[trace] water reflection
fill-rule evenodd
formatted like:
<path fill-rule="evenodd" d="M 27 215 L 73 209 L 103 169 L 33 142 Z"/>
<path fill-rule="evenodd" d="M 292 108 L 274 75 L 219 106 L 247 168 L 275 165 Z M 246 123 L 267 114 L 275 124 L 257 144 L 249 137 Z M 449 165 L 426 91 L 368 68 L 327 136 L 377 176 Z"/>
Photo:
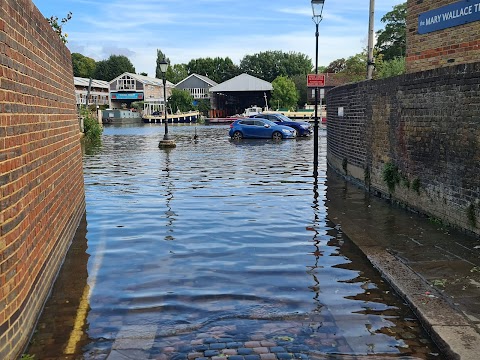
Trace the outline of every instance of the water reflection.
<path fill-rule="evenodd" d="M 61 270 L 37 325 L 35 334 L 27 352 L 31 354 L 38 354 L 35 359 L 58 358 L 62 354 L 70 355 L 77 354 L 88 338 L 85 331 L 87 327 L 86 321 L 90 309 L 89 304 L 90 287 L 87 281 L 88 277 L 87 266 L 90 257 L 87 251 L 87 223 L 85 214 L 82 218 Z"/>
<path fill-rule="evenodd" d="M 163 150 L 165 154 L 165 167 L 163 171 L 165 176 L 164 180 L 164 184 L 160 183 L 160 187 L 161 186 L 165 187 L 166 209 L 165 214 L 167 220 L 166 225 L 167 229 L 167 233 L 165 236 L 165 240 L 170 241 L 175 239 L 173 235 L 174 231 L 174 223 L 177 215 L 172 211 L 171 201 L 172 202 L 174 198 L 174 184 L 170 176 L 170 165 L 171 167 L 170 158 L 170 152 L 173 150 L 168 148 Z"/>
<path fill-rule="evenodd" d="M 319 235 L 320 219 L 319 210 L 320 204 L 319 200 L 318 181 L 318 170 L 314 168 L 313 175 L 313 203 L 312 207 L 314 215 L 314 217 L 312 225 L 307 227 L 307 230 L 312 231 L 314 234 L 312 239 L 312 243 L 314 247 L 312 254 L 315 258 L 314 265 L 308 266 L 307 273 L 312 276 L 313 284 L 310 288 L 314 293 L 313 299 L 315 304 L 314 312 L 320 312 L 323 306 L 319 299 L 320 291 L 320 282 L 317 276 L 317 272 L 320 267 L 319 264 L 319 260 L 322 255 L 321 246 L 321 239 Z M 314 166 L 318 166 L 315 163 Z"/>
<path fill-rule="evenodd" d="M 306 356 L 387 354 L 398 357 L 405 353 L 425 360 L 434 348 L 409 310 L 392 292 L 335 222 L 333 205 L 326 194 L 326 137 L 321 135 L 319 173 L 312 178 L 312 140 L 306 139 L 279 142 L 267 141 L 230 142 L 227 127 L 198 127 L 198 143 L 191 142 L 196 128 L 186 126 L 176 128 L 177 148 L 167 152 L 157 149 L 158 127 L 153 125 L 134 128 L 105 128 L 101 151 L 85 156 L 84 162 L 87 203 L 88 235 L 88 253 L 93 256 L 82 264 L 85 278 L 88 270 L 90 289 L 88 314 L 74 309 L 79 318 L 86 316 L 88 325 L 81 328 L 76 355 L 85 359 L 105 359 L 123 354 L 133 342 L 143 358 L 185 359 L 192 343 L 201 343 L 205 337 L 241 342 L 257 339 L 284 347 L 289 352 Z M 67 339 L 52 344 L 50 330 L 43 326 L 36 335 L 45 345 L 31 350 L 40 360 L 48 354 L 58 358 L 66 354 Z M 61 312 L 65 305 L 54 301 L 56 312 L 47 314 L 57 325 L 62 323 Z M 85 279 L 80 291 L 73 292 L 77 305 L 83 301 L 87 283 Z M 60 330 L 72 334 L 73 325 Z M 330 197 L 342 197 L 339 193 L 330 193 Z"/>

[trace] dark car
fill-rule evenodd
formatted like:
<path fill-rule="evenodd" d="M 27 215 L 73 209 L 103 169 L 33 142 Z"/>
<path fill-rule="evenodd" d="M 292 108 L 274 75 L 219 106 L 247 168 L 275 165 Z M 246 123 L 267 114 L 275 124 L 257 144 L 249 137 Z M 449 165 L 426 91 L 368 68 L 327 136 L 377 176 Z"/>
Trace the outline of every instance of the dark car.
<path fill-rule="evenodd" d="M 245 138 L 268 138 L 278 140 L 292 138 L 296 138 L 296 130 L 290 127 L 279 125 L 266 119 L 255 118 L 245 118 L 233 122 L 230 126 L 229 136 L 236 141 Z"/>
<path fill-rule="evenodd" d="M 256 118 L 262 118 L 267 119 L 280 125 L 288 126 L 295 129 L 297 132 L 298 136 L 307 136 L 311 135 L 312 131 L 312 127 L 310 123 L 306 122 L 297 122 L 280 113 L 260 113 L 251 117 Z"/>

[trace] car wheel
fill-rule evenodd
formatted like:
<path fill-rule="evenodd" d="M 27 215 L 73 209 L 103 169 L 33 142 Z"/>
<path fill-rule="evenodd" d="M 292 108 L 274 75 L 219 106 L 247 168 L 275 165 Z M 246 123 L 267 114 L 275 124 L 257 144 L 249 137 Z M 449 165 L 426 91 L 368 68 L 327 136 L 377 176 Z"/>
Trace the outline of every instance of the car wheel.
<path fill-rule="evenodd" d="M 272 139 L 275 140 L 282 140 L 283 138 L 282 134 L 279 132 L 277 131 L 272 134 Z"/>
<path fill-rule="evenodd" d="M 243 134 L 239 131 L 235 131 L 233 135 L 232 134 L 232 139 L 235 140 L 239 140 L 243 139 Z"/>

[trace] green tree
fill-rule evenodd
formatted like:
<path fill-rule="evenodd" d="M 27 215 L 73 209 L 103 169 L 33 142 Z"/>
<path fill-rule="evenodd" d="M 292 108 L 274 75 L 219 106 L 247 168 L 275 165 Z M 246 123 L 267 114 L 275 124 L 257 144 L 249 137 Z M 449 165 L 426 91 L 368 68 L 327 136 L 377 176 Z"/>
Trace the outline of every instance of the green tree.
<path fill-rule="evenodd" d="M 239 74 L 238 68 L 229 57 L 223 58 L 217 57 L 215 58 L 203 58 L 193 59 L 186 65 L 187 71 L 189 75 L 196 73 L 196 74 L 205 76 L 214 81 L 220 83 L 225 81 Z"/>
<path fill-rule="evenodd" d="M 186 112 L 192 110 L 194 110 L 193 101 L 194 100 L 190 93 L 186 90 L 172 89 L 172 93 L 168 100 L 168 104 L 174 113 L 178 110 L 182 112 Z"/>
<path fill-rule="evenodd" d="M 157 49 L 156 69 L 155 76 L 156 78 L 161 79 L 163 78 L 163 75 L 160 68 L 160 63 L 164 58 L 168 64 L 169 66 L 170 64 L 170 59 L 159 49 Z"/>
<path fill-rule="evenodd" d="M 337 73 L 344 81 L 349 82 L 357 82 L 366 79 L 367 55 L 366 51 L 355 55 L 348 58 L 345 62 L 345 66 L 343 70 Z"/>
<path fill-rule="evenodd" d="M 211 108 L 211 104 L 209 99 L 199 99 L 197 103 L 196 108 L 199 112 L 205 116 L 208 116 L 209 112 L 209 111 Z"/>
<path fill-rule="evenodd" d="M 346 61 L 344 58 L 340 58 L 333 61 L 326 67 L 325 72 L 328 73 L 338 73 L 342 71 L 346 68 Z"/>
<path fill-rule="evenodd" d="M 166 79 L 172 83 L 177 84 L 184 79 L 189 76 L 186 65 L 184 64 L 176 64 L 168 67 L 166 74 Z"/>
<path fill-rule="evenodd" d="M 406 59 L 403 57 L 398 57 L 388 61 L 381 61 L 376 63 L 376 67 L 375 78 L 380 79 L 401 75 L 406 72 Z"/>
<path fill-rule="evenodd" d="M 295 84 L 292 80 L 287 77 L 283 76 L 278 76 L 272 83 L 273 88 L 271 102 L 274 104 L 278 104 L 279 107 L 284 108 L 292 109 L 296 108 L 297 104 L 298 98 L 297 90 Z"/>
<path fill-rule="evenodd" d="M 133 65 L 127 57 L 123 55 L 111 55 L 108 60 L 104 60 L 97 62 L 95 73 L 95 78 L 99 80 L 110 81 L 117 77 L 125 72 L 135 73 L 135 69 Z"/>
<path fill-rule="evenodd" d="M 93 77 L 95 75 L 96 63 L 94 59 L 85 56 L 79 53 L 72 53 L 71 55 L 72 59 L 72 63 L 74 76 L 78 77 L 89 78 Z"/>
<path fill-rule="evenodd" d="M 279 51 L 267 51 L 251 55 L 247 55 L 240 61 L 240 71 L 262 79 L 271 82 L 279 76 L 292 77 L 296 75 L 306 75 L 312 71 L 312 63 L 310 58 L 303 54 L 294 52 L 286 53 Z"/>
<path fill-rule="evenodd" d="M 298 109 L 304 106 L 307 102 L 307 96 L 308 92 L 306 76 L 304 75 L 296 75 L 292 77 L 292 80 L 295 84 L 298 96 L 297 105 Z M 319 69 L 319 72 L 324 72 Z"/>
<path fill-rule="evenodd" d="M 381 21 L 386 24 L 384 29 L 377 31 L 377 42 L 376 46 L 378 53 L 383 55 L 383 60 L 388 61 L 398 57 L 405 57 L 406 53 L 406 22 L 407 4 L 404 3 L 394 6 L 392 11 L 387 13 L 382 17 Z"/>

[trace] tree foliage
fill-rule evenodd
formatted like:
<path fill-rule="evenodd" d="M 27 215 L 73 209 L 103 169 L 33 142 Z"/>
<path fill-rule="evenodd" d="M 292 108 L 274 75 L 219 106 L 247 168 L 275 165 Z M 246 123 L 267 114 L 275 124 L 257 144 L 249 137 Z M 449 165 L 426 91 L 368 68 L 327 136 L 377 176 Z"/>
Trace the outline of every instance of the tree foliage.
<path fill-rule="evenodd" d="M 312 63 L 310 58 L 304 54 L 294 52 L 286 53 L 279 51 L 267 51 L 251 55 L 247 55 L 240 61 L 240 71 L 262 79 L 271 82 L 279 76 L 284 76 L 291 77 L 297 75 L 306 75 L 312 71 Z"/>
<path fill-rule="evenodd" d="M 83 119 L 84 123 L 84 128 L 85 140 L 92 144 L 96 144 L 100 143 L 103 130 L 102 126 L 100 125 L 98 121 L 87 108 L 83 108 L 80 110 L 80 114 Z"/>
<path fill-rule="evenodd" d="M 202 114 L 206 116 L 208 116 L 209 111 L 211 108 L 211 104 L 209 99 L 199 99 L 197 102 L 196 109 Z"/>
<path fill-rule="evenodd" d="M 156 69 L 155 76 L 157 78 L 162 79 L 163 77 L 160 66 L 161 61 L 165 59 L 169 66 L 170 64 L 170 59 L 159 49 L 157 49 Z"/>
<path fill-rule="evenodd" d="M 172 83 L 177 84 L 184 79 L 189 76 L 186 65 L 184 64 L 176 64 L 168 67 L 166 74 L 166 79 Z"/>
<path fill-rule="evenodd" d="M 306 76 L 304 75 L 296 75 L 291 78 L 294 83 L 296 87 L 298 98 L 297 103 L 297 107 L 302 107 L 307 103 L 308 97 L 308 92 Z"/>
<path fill-rule="evenodd" d="M 71 53 L 72 60 L 73 72 L 76 77 L 90 78 L 94 76 L 96 67 L 96 61 L 93 59 L 85 56 L 79 53 Z"/>
<path fill-rule="evenodd" d="M 328 73 L 338 73 L 346 69 L 346 61 L 344 58 L 340 58 L 333 61 L 326 67 L 325 72 Z"/>
<path fill-rule="evenodd" d="M 272 83 L 273 88 L 271 102 L 282 108 L 295 109 L 297 105 L 298 97 L 297 90 L 295 84 L 292 80 L 287 77 L 283 76 L 278 76 Z"/>
<path fill-rule="evenodd" d="M 172 93 L 168 100 L 168 104 L 172 110 L 174 112 L 178 111 L 182 112 L 186 112 L 192 110 L 194 110 L 193 101 L 194 100 L 190 93 L 186 90 L 172 89 Z"/>
<path fill-rule="evenodd" d="M 367 79 L 366 78 L 367 65 L 368 59 L 367 52 L 365 51 L 355 55 L 348 58 L 345 64 L 345 69 L 341 73 L 350 82 L 355 82 Z"/>
<path fill-rule="evenodd" d="M 376 67 L 375 79 L 381 79 L 396 76 L 403 75 L 406 71 L 406 59 L 403 57 L 398 57 L 388 61 L 383 61 L 377 62 Z"/>
<path fill-rule="evenodd" d="M 378 53 L 383 55 L 383 60 L 388 61 L 398 57 L 405 57 L 406 53 L 406 22 L 407 4 L 402 2 L 402 4 L 396 5 L 391 12 L 386 13 L 381 20 L 385 25 L 384 29 L 377 31 L 377 42 L 376 46 Z"/>
<path fill-rule="evenodd" d="M 223 82 L 233 77 L 237 76 L 239 72 L 238 68 L 229 57 L 223 58 L 218 57 L 214 58 L 208 58 L 204 58 L 192 59 L 186 66 L 187 71 L 189 75 L 194 74 L 203 75 L 216 82 L 219 83 Z"/>
<path fill-rule="evenodd" d="M 108 59 L 97 62 L 95 73 L 95 78 L 99 80 L 110 81 L 117 77 L 125 72 L 135 73 L 135 68 L 131 62 L 126 56 L 122 55 L 111 55 Z"/>

